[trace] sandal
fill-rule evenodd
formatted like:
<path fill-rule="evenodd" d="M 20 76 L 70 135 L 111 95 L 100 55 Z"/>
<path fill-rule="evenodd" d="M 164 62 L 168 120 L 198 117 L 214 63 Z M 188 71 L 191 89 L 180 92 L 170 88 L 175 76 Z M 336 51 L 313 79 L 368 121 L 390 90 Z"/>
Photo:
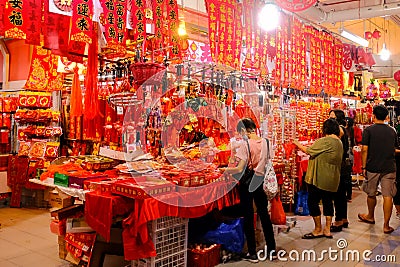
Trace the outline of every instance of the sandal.
<path fill-rule="evenodd" d="M 333 239 L 333 236 L 331 235 L 324 235 L 326 234 L 322 235 L 326 238 L 331 239 Z"/>
<path fill-rule="evenodd" d="M 386 234 L 391 234 L 394 230 L 394 228 L 390 227 L 390 229 L 383 232 Z"/>
<path fill-rule="evenodd" d="M 366 223 L 371 224 L 375 224 L 375 221 L 374 220 L 372 221 L 365 218 L 362 214 L 358 214 L 358 217 L 360 221 Z"/>
<path fill-rule="evenodd" d="M 306 234 L 302 236 L 302 239 L 313 239 L 320 238 L 324 237 L 323 233 L 322 235 L 314 235 L 311 231 L 311 233 Z"/>
<path fill-rule="evenodd" d="M 343 228 L 343 225 L 331 225 L 330 227 L 330 231 L 333 232 L 341 232 Z"/>

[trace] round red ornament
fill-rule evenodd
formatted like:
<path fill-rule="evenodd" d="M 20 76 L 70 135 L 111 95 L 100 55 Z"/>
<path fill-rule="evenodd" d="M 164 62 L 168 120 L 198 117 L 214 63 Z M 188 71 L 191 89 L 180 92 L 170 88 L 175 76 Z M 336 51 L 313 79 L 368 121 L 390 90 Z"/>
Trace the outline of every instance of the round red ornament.
<path fill-rule="evenodd" d="M 394 79 L 397 81 L 399 86 L 400 86 L 400 70 L 397 70 L 394 74 Z"/>
<path fill-rule="evenodd" d="M 374 34 L 369 31 L 365 32 L 364 35 L 365 39 L 369 40 L 372 39 L 373 35 Z"/>
<path fill-rule="evenodd" d="M 372 34 L 373 38 L 378 39 L 381 37 L 381 32 L 378 30 L 376 28 Z"/>
<path fill-rule="evenodd" d="M 285 10 L 292 12 L 297 12 L 305 10 L 314 5 L 317 1 L 318 0 L 283 0 L 279 1 L 276 1 L 275 3 Z"/>

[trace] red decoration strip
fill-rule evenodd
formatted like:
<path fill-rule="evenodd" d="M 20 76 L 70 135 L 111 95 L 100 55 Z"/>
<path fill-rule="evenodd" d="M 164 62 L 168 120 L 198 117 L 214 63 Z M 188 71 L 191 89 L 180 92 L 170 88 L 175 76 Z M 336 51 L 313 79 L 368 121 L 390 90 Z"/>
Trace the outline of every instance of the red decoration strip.
<path fill-rule="evenodd" d="M 127 5 L 127 1 L 123 0 L 115 0 L 115 2 L 112 0 L 106 0 L 101 2 L 103 10 L 105 26 L 105 35 L 107 42 L 108 47 L 115 50 L 114 56 L 123 56 L 126 52 L 126 33 L 125 35 L 126 27 L 126 19 Z"/>
<path fill-rule="evenodd" d="M 335 64 L 337 85 L 336 95 L 341 95 L 343 90 L 344 85 L 343 78 L 343 71 L 342 67 L 343 63 L 343 46 L 342 42 L 338 39 L 335 39 Z"/>
<path fill-rule="evenodd" d="M 236 3 L 235 19 L 234 28 L 234 35 L 233 39 L 234 47 L 233 45 L 234 53 L 234 65 L 235 69 L 240 69 L 240 60 L 242 45 L 242 38 L 243 30 L 242 19 L 242 15 L 243 7 L 241 3 Z"/>
<path fill-rule="evenodd" d="M 5 1 L 0 1 L 0 36 L 4 36 L 5 28 L 4 22 L 5 20 Z"/>
<path fill-rule="evenodd" d="M 6 0 L 4 14 L 5 14 L 3 24 L 4 22 L 4 37 L 8 38 L 21 39 L 26 39 L 26 35 L 23 14 L 23 8 L 27 8 L 24 4 L 24 0 Z"/>
<path fill-rule="evenodd" d="M 180 58 L 180 52 L 179 41 L 178 28 L 179 24 L 178 5 L 176 1 L 176 0 L 168 0 L 167 3 L 168 25 L 169 33 L 168 35 L 170 38 L 169 46 L 173 46 L 170 50 L 170 57 L 175 58 L 177 57 Z"/>
<path fill-rule="evenodd" d="M 22 12 L 25 22 L 26 41 L 24 41 L 28 44 L 36 45 L 40 45 L 40 39 L 42 15 L 42 9 L 43 1 L 41 0 L 25 0 L 25 6 Z"/>
<path fill-rule="evenodd" d="M 244 63 L 244 67 L 248 68 L 252 66 L 252 62 L 251 47 L 252 49 L 254 43 L 253 38 L 252 12 L 252 8 L 254 3 L 254 1 L 250 0 L 244 0 L 243 2 L 244 14 L 244 21 L 245 35 L 245 39 L 246 55 Z"/>
<path fill-rule="evenodd" d="M 265 77 L 268 73 L 267 64 L 267 59 L 268 55 L 267 53 L 268 49 L 268 45 L 269 35 L 267 32 L 264 32 L 262 38 L 262 42 L 260 48 L 261 51 L 260 52 L 261 55 L 260 60 L 260 73 L 262 77 Z"/>
<path fill-rule="evenodd" d="M 292 70 L 291 77 L 290 76 L 291 82 L 291 87 L 295 89 L 299 89 L 297 87 L 298 72 L 296 71 L 299 69 L 298 60 L 298 45 L 300 40 L 298 39 L 299 29 L 299 21 L 293 15 L 291 18 L 292 31 L 291 32 L 291 47 L 292 47 L 291 51 L 290 62 Z"/>
<path fill-rule="evenodd" d="M 93 2 L 90 0 L 73 0 L 72 3 L 73 12 L 72 17 L 72 23 L 70 36 L 70 40 L 88 43 L 92 43 L 92 31 L 93 23 L 92 19 L 93 13 Z"/>
<path fill-rule="evenodd" d="M 300 70 L 299 69 L 300 77 L 300 83 L 298 86 L 300 90 L 303 90 L 305 87 L 306 89 L 307 81 L 307 74 L 306 67 L 307 62 L 306 57 L 307 48 L 306 37 L 306 26 L 302 25 L 301 28 L 301 41 L 299 58 Z"/>
<path fill-rule="evenodd" d="M 287 15 L 281 17 L 284 19 L 282 20 L 283 26 L 282 31 L 283 49 L 281 57 L 281 63 L 283 67 L 283 80 L 282 87 L 287 88 L 289 85 L 290 80 L 289 79 L 291 71 L 291 65 L 289 59 L 289 20 Z"/>
<path fill-rule="evenodd" d="M 282 78 L 282 58 L 284 57 L 283 52 L 283 26 L 279 26 L 277 29 L 276 34 L 276 53 L 275 66 L 274 85 L 277 86 L 281 86 Z"/>
<path fill-rule="evenodd" d="M 31 62 L 30 71 L 29 75 L 24 88 L 29 90 L 46 91 L 50 91 L 61 90 L 63 86 L 63 76 L 61 73 L 57 73 L 58 60 L 58 56 L 56 56 L 49 50 L 44 49 L 38 46 L 36 46 L 33 51 Z"/>
<path fill-rule="evenodd" d="M 217 63 L 222 64 L 226 63 L 225 62 L 225 50 L 227 46 L 226 36 L 225 36 L 227 29 L 227 6 L 226 2 L 222 1 L 220 1 L 219 11 L 219 19 L 218 36 L 217 55 Z"/>
<path fill-rule="evenodd" d="M 133 27 L 133 39 L 137 41 L 140 41 L 146 39 L 146 23 L 145 10 L 145 6 L 143 0 L 135 0 L 130 3 L 132 4 L 131 9 L 130 18 L 131 24 Z"/>
<path fill-rule="evenodd" d="M 314 29 L 314 36 L 313 34 L 314 39 L 314 41 L 313 39 L 315 50 L 314 48 L 315 55 L 316 65 L 311 67 L 315 68 L 316 73 L 317 85 L 316 90 L 318 91 L 315 93 L 320 94 L 322 90 L 322 85 L 321 66 L 322 66 L 321 61 L 321 39 L 320 34 L 322 33 L 318 30 Z"/>
<path fill-rule="evenodd" d="M 227 27 L 226 34 L 226 45 L 227 45 L 224 51 L 224 64 L 229 66 L 234 67 L 234 54 L 233 47 L 235 47 L 234 32 L 234 15 L 235 9 L 234 2 L 230 0 L 228 0 L 227 3 L 227 13 L 226 11 L 227 17 L 227 24 L 226 29 Z"/>
<path fill-rule="evenodd" d="M 219 14 L 219 9 L 220 9 L 219 5 L 216 0 L 207 0 L 206 2 L 207 6 L 207 10 L 209 19 L 209 32 L 210 50 L 213 61 L 216 62 L 217 60 L 216 56 L 217 52 L 216 40 L 218 24 Z"/>
<path fill-rule="evenodd" d="M 156 49 L 158 49 L 162 48 L 163 42 L 163 34 L 164 20 L 163 16 L 164 8 L 164 0 L 157 0 L 153 1 L 153 14 L 155 29 L 155 45 Z"/>
<path fill-rule="evenodd" d="M 70 21 L 70 17 L 54 13 L 49 13 L 49 2 L 45 0 L 44 5 L 44 21 L 45 21 L 42 33 L 44 37 L 44 48 L 51 49 L 54 54 L 66 56 L 68 52 L 69 28 Z"/>

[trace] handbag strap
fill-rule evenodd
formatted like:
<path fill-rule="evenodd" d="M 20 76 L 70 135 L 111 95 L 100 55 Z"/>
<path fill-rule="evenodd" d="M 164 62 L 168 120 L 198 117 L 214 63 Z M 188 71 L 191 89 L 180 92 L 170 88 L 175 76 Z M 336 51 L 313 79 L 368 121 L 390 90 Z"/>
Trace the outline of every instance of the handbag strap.
<path fill-rule="evenodd" d="M 270 155 L 270 145 L 269 140 L 270 139 L 266 138 L 265 139 L 267 146 L 267 161 L 271 160 Z"/>
<path fill-rule="evenodd" d="M 249 144 L 249 142 L 250 141 L 246 140 L 248 151 L 249 159 L 250 167 L 254 167 L 252 165 L 251 152 Z"/>

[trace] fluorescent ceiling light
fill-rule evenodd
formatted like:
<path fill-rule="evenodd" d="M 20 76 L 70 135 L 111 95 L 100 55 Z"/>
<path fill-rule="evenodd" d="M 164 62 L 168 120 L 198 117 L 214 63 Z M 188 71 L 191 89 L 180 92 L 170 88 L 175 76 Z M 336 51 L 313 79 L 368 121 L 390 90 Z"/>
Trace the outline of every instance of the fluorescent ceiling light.
<path fill-rule="evenodd" d="M 369 43 L 369 41 L 363 38 L 348 31 L 343 29 L 340 30 L 341 36 L 358 44 L 365 47 L 368 47 Z"/>

